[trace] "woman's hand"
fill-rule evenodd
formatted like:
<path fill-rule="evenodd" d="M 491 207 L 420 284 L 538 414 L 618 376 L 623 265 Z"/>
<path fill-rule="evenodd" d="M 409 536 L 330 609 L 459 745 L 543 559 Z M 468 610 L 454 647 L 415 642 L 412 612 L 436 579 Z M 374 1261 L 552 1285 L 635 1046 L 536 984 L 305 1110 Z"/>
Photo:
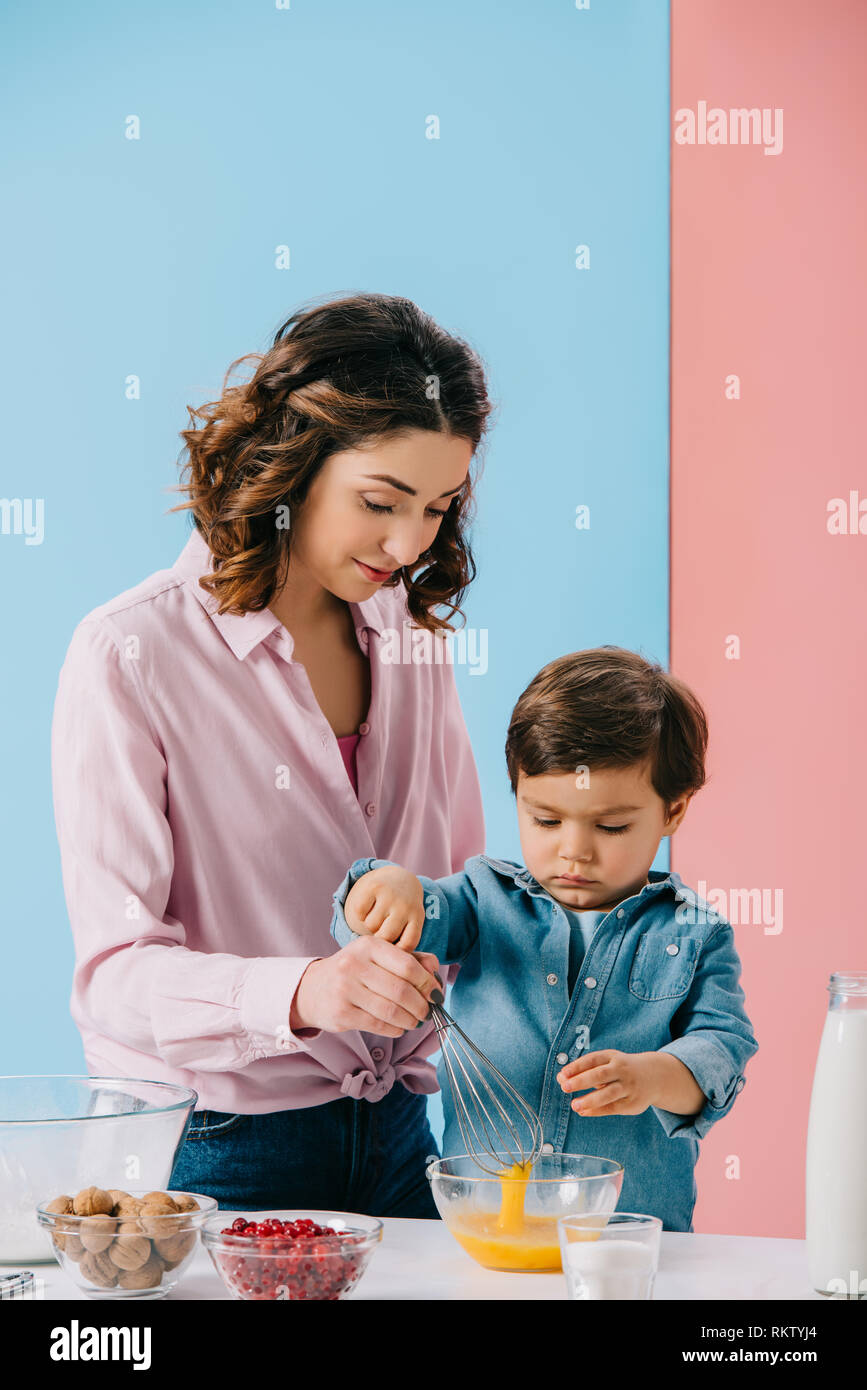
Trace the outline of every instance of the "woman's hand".
<path fill-rule="evenodd" d="M 360 1030 L 388 1037 L 399 1037 L 426 1019 L 429 1013 L 431 992 L 442 987 L 434 972 L 440 964 L 434 955 L 420 952 L 416 955 L 375 936 L 365 935 L 330 956 L 310 963 L 302 976 L 291 1006 L 289 1024 L 293 1031 L 306 1027 L 332 1032 Z"/>
<path fill-rule="evenodd" d="M 358 935 L 375 934 L 378 938 L 397 944 L 405 951 L 413 951 L 419 942 L 424 924 L 424 897 L 422 884 L 416 876 L 396 864 L 370 870 L 354 883 L 347 896 L 344 905 L 344 915 L 349 928 Z"/>

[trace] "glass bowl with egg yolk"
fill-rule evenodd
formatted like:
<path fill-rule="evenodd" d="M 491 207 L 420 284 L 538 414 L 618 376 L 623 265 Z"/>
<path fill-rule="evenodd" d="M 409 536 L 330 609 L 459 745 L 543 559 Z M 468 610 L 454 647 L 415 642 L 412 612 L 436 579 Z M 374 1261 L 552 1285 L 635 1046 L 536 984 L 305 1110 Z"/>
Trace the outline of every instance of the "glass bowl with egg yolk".
<path fill-rule="evenodd" d="M 458 1155 L 432 1161 L 425 1170 L 439 1214 L 453 1236 L 472 1258 L 485 1268 L 513 1272 L 554 1272 L 562 1269 L 557 1222 L 562 1215 L 609 1214 L 615 1209 L 623 1183 L 624 1167 L 614 1159 L 587 1155 L 555 1153 L 540 1155 L 532 1165 L 516 1165 L 509 1155 L 501 1154 L 502 1172 L 496 1176 L 483 1170 L 471 1155 Z M 596 1239 L 598 1234 L 588 1229 L 587 1239 Z"/>

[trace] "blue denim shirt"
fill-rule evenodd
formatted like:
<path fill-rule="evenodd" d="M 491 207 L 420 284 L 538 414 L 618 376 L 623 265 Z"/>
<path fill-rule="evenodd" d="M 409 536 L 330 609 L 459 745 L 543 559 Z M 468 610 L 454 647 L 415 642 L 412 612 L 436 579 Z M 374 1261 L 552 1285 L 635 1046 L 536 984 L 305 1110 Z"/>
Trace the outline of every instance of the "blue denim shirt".
<path fill-rule="evenodd" d="M 618 1209 L 656 1215 L 668 1231 L 691 1231 L 696 1192 L 694 1172 L 701 1137 L 730 1110 L 745 1081 L 745 1064 L 758 1048 L 745 1008 L 733 928 L 674 873 L 650 870 L 648 885 L 607 912 L 596 927 L 570 995 L 568 981 L 570 933 L 581 928 L 521 864 L 480 855 L 467 859 L 463 871 L 436 880 L 422 876 L 426 920 L 418 948 L 460 965 L 447 1006 L 460 1026 L 540 1114 L 546 1152 L 569 1152 L 616 1158 L 625 1168 Z M 584 1053 L 604 1049 L 671 1052 L 690 1069 L 707 1100 L 696 1115 L 681 1115 L 652 1105 L 641 1115 L 580 1116 L 570 1108 L 576 1093 L 564 1093 L 555 1079 L 562 1065 Z M 355 861 L 333 897 L 332 937 L 342 946 L 355 939 L 342 910 L 351 885 L 366 872 L 393 862 L 369 857 Z M 443 1154 L 465 1153 L 442 1061 L 438 1068 L 445 1122 Z"/>

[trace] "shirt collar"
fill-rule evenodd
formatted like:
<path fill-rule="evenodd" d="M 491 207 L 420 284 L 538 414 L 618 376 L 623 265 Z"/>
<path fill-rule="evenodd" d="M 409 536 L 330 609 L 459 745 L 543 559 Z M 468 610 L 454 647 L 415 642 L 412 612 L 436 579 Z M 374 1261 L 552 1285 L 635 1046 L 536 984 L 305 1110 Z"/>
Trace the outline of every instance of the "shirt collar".
<path fill-rule="evenodd" d="M 218 599 L 200 587 L 197 581 L 200 576 L 213 571 L 213 558 L 206 541 L 198 529 L 194 528 L 173 566 L 173 572 L 181 576 L 237 658 L 242 661 L 254 647 L 276 632 L 287 642 L 290 656 L 294 643 L 292 636 L 273 612 L 267 607 L 259 611 L 249 611 L 243 614 L 217 613 Z M 358 603 L 348 603 L 358 632 L 367 627 L 380 636 L 384 623 L 381 605 L 383 600 L 376 594 Z"/>
<path fill-rule="evenodd" d="M 673 871 L 668 872 L 650 869 L 648 873 L 648 883 L 637 896 L 642 897 L 650 897 L 661 890 L 670 889 L 678 899 L 695 904 L 699 901 L 694 891 L 685 885 L 679 875 Z M 496 872 L 513 880 L 515 884 L 534 896 L 550 896 L 525 867 L 515 862 L 498 859 L 482 854 L 480 858 Z"/>

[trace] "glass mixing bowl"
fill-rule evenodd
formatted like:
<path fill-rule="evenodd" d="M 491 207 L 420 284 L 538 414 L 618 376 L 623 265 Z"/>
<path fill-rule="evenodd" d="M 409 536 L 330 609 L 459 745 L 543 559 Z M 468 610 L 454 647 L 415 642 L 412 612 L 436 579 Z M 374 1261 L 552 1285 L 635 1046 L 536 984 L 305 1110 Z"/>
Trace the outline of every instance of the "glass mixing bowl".
<path fill-rule="evenodd" d="M 88 1186 L 127 1189 L 131 1183 L 146 1190 L 164 1190 L 198 1096 L 195 1090 L 167 1083 L 136 1079 L 53 1075 L 0 1077 L 0 1263 L 29 1264 L 54 1261 L 51 1247 L 37 1221 L 36 1206 L 50 1194 L 74 1194 Z"/>
<path fill-rule="evenodd" d="M 285 1210 L 227 1220 L 224 1214 L 209 1217 L 202 1230 L 202 1240 L 218 1273 L 232 1297 L 243 1300 L 336 1301 L 347 1298 L 362 1276 L 383 1233 L 383 1221 L 367 1216 L 349 1212 Z M 299 1239 L 273 1233 L 251 1236 L 238 1229 L 242 1220 L 264 1223 L 274 1219 L 295 1223 L 313 1222 L 326 1233 Z"/>
<path fill-rule="evenodd" d="M 625 1172 L 621 1163 L 608 1158 L 576 1154 L 541 1154 L 524 1180 L 495 1177 L 481 1169 L 473 1156 L 462 1155 L 433 1160 L 426 1169 L 436 1207 L 452 1235 L 472 1258 L 488 1269 L 517 1272 L 549 1272 L 562 1270 L 557 1223 L 559 1217 L 587 1213 L 611 1213 L 617 1205 Z M 510 1167 L 510 1156 L 501 1154 L 504 1169 Z"/>
<path fill-rule="evenodd" d="M 144 1206 L 143 1213 L 131 1209 L 116 1218 L 106 1214 L 84 1216 L 49 1210 L 54 1198 L 48 1198 L 37 1206 L 37 1219 L 53 1244 L 60 1266 L 89 1299 L 117 1300 L 162 1298 L 172 1291 L 195 1255 L 202 1226 L 219 1207 L 215 1198 L 202 1194 L 172 1191 L 155 1193 L 146 1188 L 128 1187 L 123 1190 L 127 1198 L 137 1199 L 138 1207 L 147 1195 L 168 1196 L 186 1209 L 175 1212 Z"/>

